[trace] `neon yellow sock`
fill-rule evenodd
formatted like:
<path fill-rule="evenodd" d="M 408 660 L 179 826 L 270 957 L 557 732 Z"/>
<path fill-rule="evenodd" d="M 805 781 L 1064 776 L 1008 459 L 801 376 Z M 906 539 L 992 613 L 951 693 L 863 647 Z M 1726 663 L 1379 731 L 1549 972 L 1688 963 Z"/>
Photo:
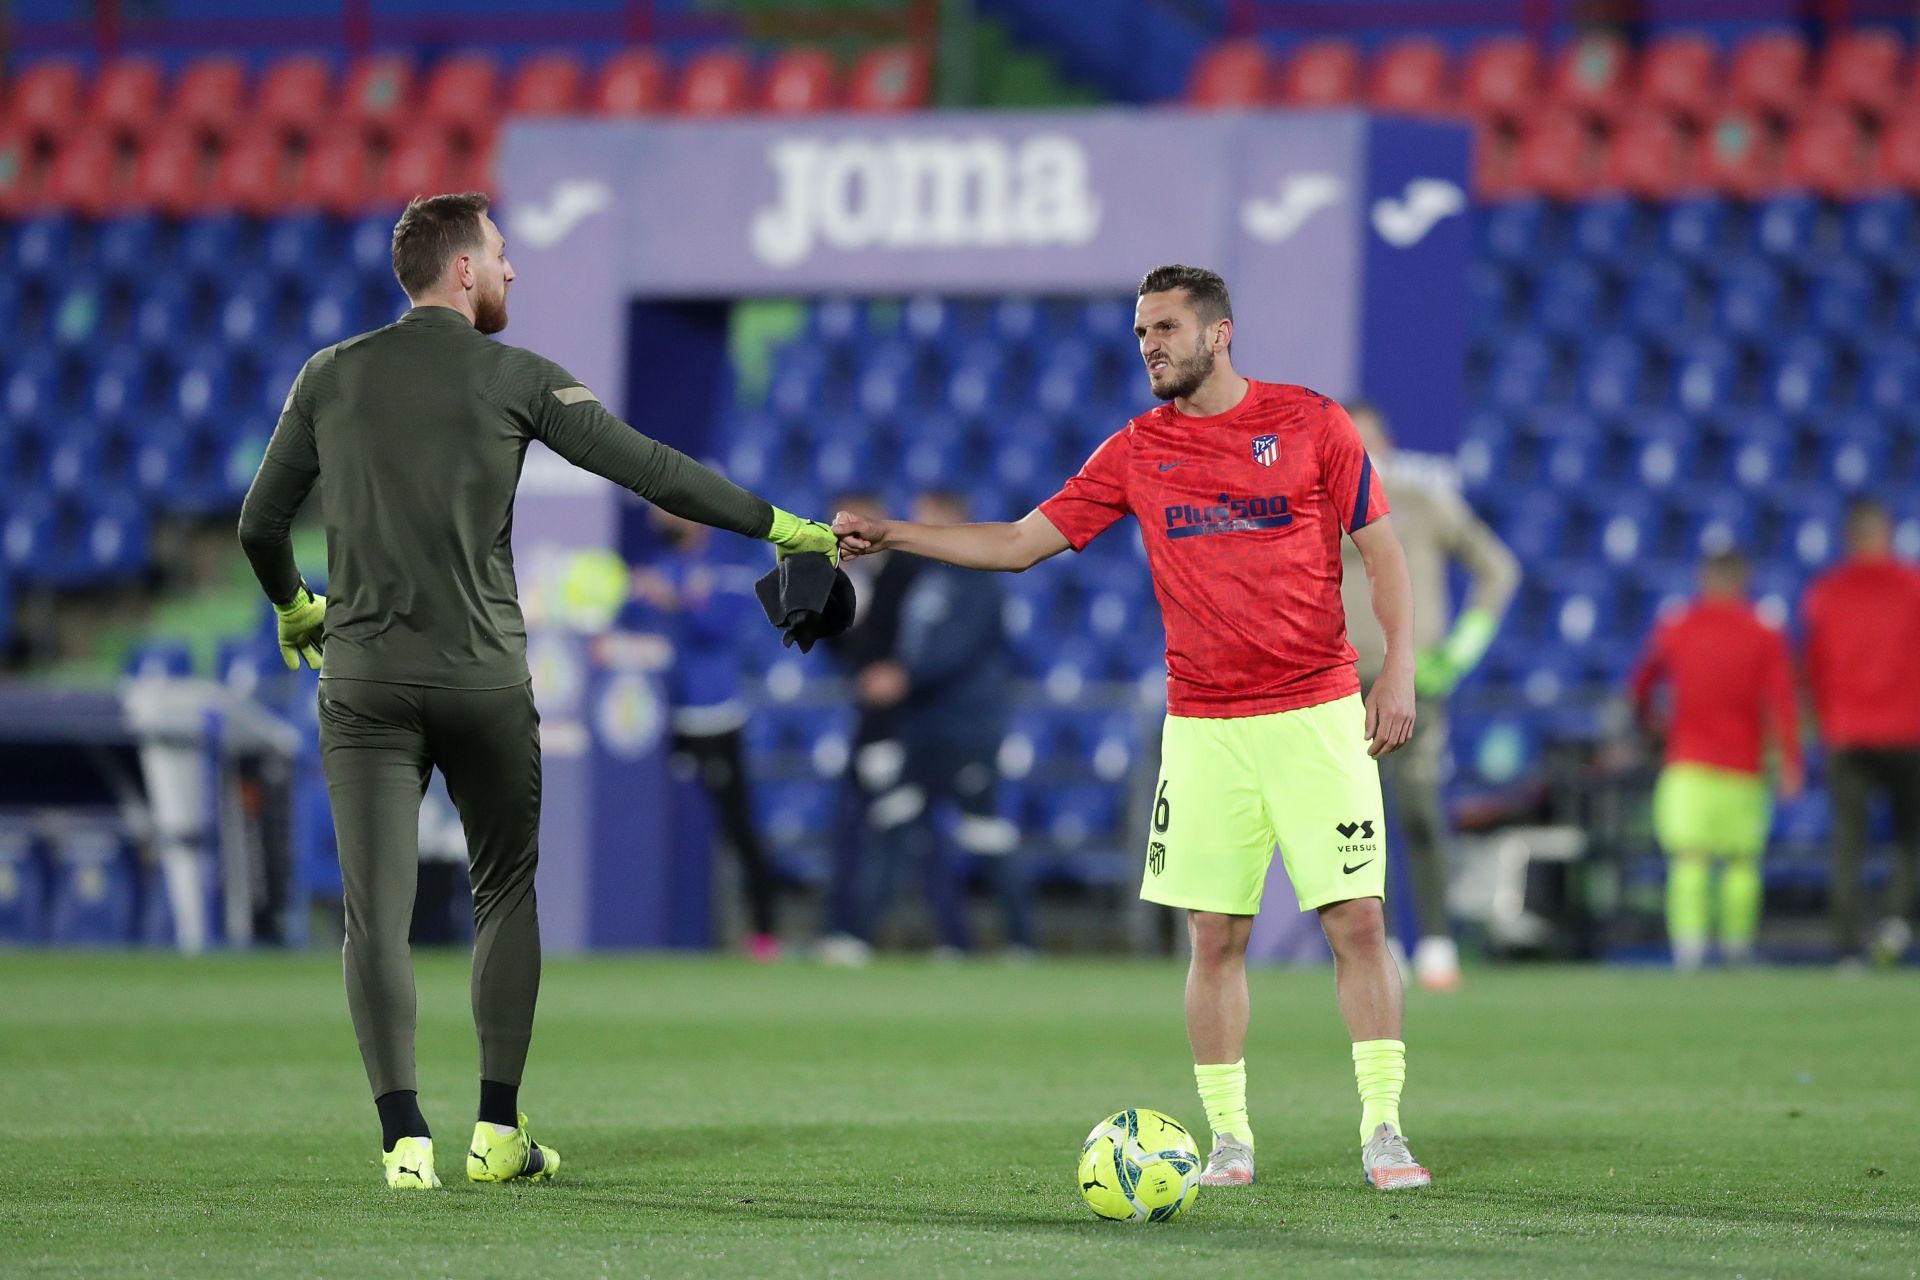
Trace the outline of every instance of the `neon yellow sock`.
<path fill-rule="evenodd" d="M 1723 863 L 1719 888 L 1719 932 L 1723 947 L 1738 950 L 1750 948 L 1755 937 L 1762 907 L 1762 879 L 1758 858 L 1736 858 Z"/>
<path fill-rule="evenodd" d="M 1243 1058 L 1231 1064 L 1196 1064 L 1194 1070 L 1198 1092 L 1204 1108 L 1210 1131 L 1216 1139 L 1227 1133 L 1252 1148 L 1254 1142 L 1246 1107 L 1246 1079 L 1245 1062 Z"/>
<path fill-rule="evenodd" d="M 1670 941 L 1680 947 L 1704 947 L 1709 934 L 1710 896 L 1710 869 L 1705 859 L 1694 857 L 1676 857 L 1669 860 L 1666 893 L 1667 924 Z"/>
<path fill-rule="evenodd" d="M 1352 1052 L 1358 1089 L 1362 1103 L 1361 1138 L 1364 1143 L 1381 1123 L 1389 1124 L 1404 1135 L 1400 1126 L 1399 1107 L 1405 1076 L 1405 1047 L 1402 1041 L 1385 1039 L 1354 1042 Z"/>

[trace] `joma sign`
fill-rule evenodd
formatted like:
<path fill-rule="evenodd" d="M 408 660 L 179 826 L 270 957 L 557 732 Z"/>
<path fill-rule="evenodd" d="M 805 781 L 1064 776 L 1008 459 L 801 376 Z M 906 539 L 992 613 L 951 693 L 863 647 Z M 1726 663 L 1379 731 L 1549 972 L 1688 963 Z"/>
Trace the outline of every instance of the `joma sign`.
<path fill-rule="evenodd" d="M 766 155 L 779 183 L 776 202 L 754 213 L 749 235 L 754 256 L 769 267 L 784 268 L 803 264 L 821 247 L 844 251 L 1073 246 L 1088 244 L 1101 227 L 1101 203 L 1089 188 L 1089 163 L 1081 142 L 1057 133 L 1012 141 L 990 136 L 948 138 L 900 137 L 881 140 L 800 138 L 771 143 Z"/>

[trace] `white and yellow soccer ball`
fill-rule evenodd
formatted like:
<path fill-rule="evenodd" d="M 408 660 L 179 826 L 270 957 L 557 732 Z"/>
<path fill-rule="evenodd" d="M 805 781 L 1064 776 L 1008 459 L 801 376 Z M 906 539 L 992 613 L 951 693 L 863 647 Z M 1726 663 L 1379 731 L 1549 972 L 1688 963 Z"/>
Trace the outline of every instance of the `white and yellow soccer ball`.
<path fill-rule="evenodd" d="M 1077 1175 L 1083 1197 L 1096 1216 L 1113 1221 L 1162 1222 L 1177 1216 L 1193 1202 L 1198 1191 L 1203 1162 L 1190 1132 L 1170 1117 L 1157 1111 L 1137 1108 L 1116 1113 L 1096 1124 L 1083 1145 Z"/>

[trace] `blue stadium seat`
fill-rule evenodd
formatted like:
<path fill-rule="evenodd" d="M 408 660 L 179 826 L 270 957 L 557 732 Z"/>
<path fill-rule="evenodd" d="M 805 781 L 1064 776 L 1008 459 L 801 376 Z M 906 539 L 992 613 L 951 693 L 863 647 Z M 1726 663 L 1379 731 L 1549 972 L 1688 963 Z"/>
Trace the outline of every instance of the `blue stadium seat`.
<path fill-rule="evenodd" d="M 1905 411 L 1920 403 L 1920 347 L 1910 338 L 1902 336 L 1880 341 L 1861 351 L 1855 398 L 1864 406 L 1887 411 Z"/>
<path fill-rule="evenodd" d="M 1499 264 L 1477 260 L 1469 264 L 1467 279 L 1467 314 L 1470 334 L 1476 337 L 1488 336 L 1508 326 L 1514 320 L 1514 300 L 1516 293 L 1513 282 L 1514 271 Z"/>
<path fill-rule="evenodd" d="M 1753 546 L 1757 521 L 1756 504 L 1750 495 L 1719 488 L 1689 488 L 1675 490 L 1670 511 L 1680 524 L 1680 544 L 1676 552 L 1682 559 L 1693 559 L 1727 549 Z"/>
<path fill-rule="evenodd" d="M 1818 569 L 1831 562 L 1839 548 L 1845 501 L 1840 495 L 1821 487 L 1800 487 L 1770 494 L 1757 542 L 1762 556 L 1777 562 L 1796 564 L 1808 570 Z"/>
<path fill-rule="evenodd" d="M 1896 441 L 1896 434 L 1879 414 L 1854 410 L 1822 417 L 1815 433 L 1815 441 L 1820 452 L 1820 479 L 1842 492 L 1855 493 L 1882 484 L 1889 478 L 1889 467 Z M 1917 477 L 1893 475 L 1895 483 L 1911 484 Z"/>
<path fill-rule="evenodd" d="M 831 829 L 834 793 L 832 785 L 815 780 L 762 782 L 755 790 L 755 807 L 760 818 L 761 828 L 775 846 L 792 846 Z"/>
<path fill-rule="evenodd" d="M 1583 502 L 1594 537 L 1593 546 L 1579 549 L 1609 564 L 1626 565 L 1664 553 L 1663 538 L 1662 505 L 1656 497 L 1633 482 L 1593 488 Z"/>
<path fill-rule="evenodd" d="M 1755 204 L 1751 210 L 1753 247 L 1769 257 L 1787 260 L 1803 259 L 1822 249 L 1840 248 L 1841 228 L 1838 220 L 1828 215 L 1820 198 L 1802 193 L 1789 193 L 1770 197 Z"/>
<path fill-rule="evenodd" d="M 317 267 L 338 261 L 340 248 L 333 220 L 321 213 L 283 215 L 269 220 L 264 226 L 260 248 L 260 261 L 266 269 L 278 276 L 289 278 L 310 278 Z"/>
<path fill-rule="evenodd" d="M 86 392 L 86 401 L 93 413 L 104 418 L 143 414 L 155 408 L 154 384 L 151 360 L 142 349 L 129 345 L 116 345 L 98 353 Z"/>
<path fill-rule="evenodd" d="M 773 370 L 768 388 L 768 405 L 781 413 L 795 415 L 813 411 L 828 400 L 827 391 L 834 379 L 830 379 L 825 351 L 811 343 L 793 343 L 780 348 L 775 357 Z"/>
<path fill-rule="evenodd" d="M 1551 246 L 1553 238 L 1552 211 L 1546 201 L 1530 198 L 1503 202 L 1477 210 L 1481 245 L 1488 256 L 1497 261 L 1523 263 L 1537 262 Z"/>
<path fill-rule="evenodd" d="M 54 433 L 39 422 L 0 414 L 0 514 L 5 511 L 4 498 L 16 493 L 23 494 L 38 481 L 54 442 Z"/>
<path fill-rule="evenodd" d="M 892 338 L 873 342 L 861 352 L 855 403 L 862 412 L 878 416 L 888 416 L 923 405 L 923 350 L 905 339 Z"/>
<path fill-rule="evenodd" d="M 131 337 L 149 351 L 169 347 L 195 332 L 196 318 L 195 290 L 191 279 L 181 271 L 159 271 L 145 281 L 133 303 Z"/>
<path fill-rule="evenodd" d="M 230 345 L 249 348 L 258 347 L 276 335 L 281 291 L 277 279 L 264 269 L 256 269 L 238 276 L 228 287 L 219 308 L 219 335 Z"/>
<path fill-rule="evenodd" d="M 1554 336 L 1567 337 L 1589 333 L 1605 320 L 1608 309 L 1605 283 L 1600 270 L 1584 261 L 1570 258 L 1555 262 L 1542 273 L 1536 283 L 1534 298 L 1534 321 L 1542 330 Z"/>
<path fill-rule="evenodd" d="M 1914 255 L 1914 200 L 1905 195 L 1883 195 L 1856 202 L 1846 209 L 1846 238 L 1848 248 L 1870 260 L 1885 262 Z"/>
<path fill-rule="evenodd" d="M 136 941 L 138 894 L 138 866 L 130 846 L 121 832 L 108 825 L 73 821 L 55 833 L 51 846 L 54 873 L 50 898 L 49 941 L 58 946 L 91 947 L 118 947 Z"/>
<path fill-rule="evenodd" d="M 1689 331 L 1698 322 L 1698 293 L 1692 273 L 1684 266 L 1669 257 L 1655 256 L 1645 261 L 1628 279 L 1623 295 L 1622 316 L 1624 322 L 1636 331 L 1669 346 Z"/>
<path fill-rule="evenodd" d="M 995 341 L 979 340 L 970 343 L 963 349 L 947 376 L 945 404 L 952 412 L 963 415 L 985 414 L 994 406 L 1011 399 L 1007 375 L 1007 358 L 1004 349 Z"/>
<path fill-rule="evenodd" d="M 20 946 L 44 942 L 47 928 L 46 912 L 49 883 L 48 869 L 39 844 L 25 821 L 0 818 L 0 945 Z"/>
<path fill-rule="evenodd" d="M 1081 404 L 1093 401 L 1101 390 L 1097 377 L 1098 361 L 1095 348 L 1090 342 L 1071 338 L 1061 338 L 1049 343 L 1044 363 L 1038 374 L 1034 389 L 1034 400 L 1044 410 L 1051 412 L 1066 412 Z"/>
<path fill-rule="evenodd" d="M 1695 479 L 1700 453 L 1700 433 L 1687 417 L 1671 412 L 1655 411 L 1630 416 L 1623 421 L 1623 432 L 1630 451 L 1629 469 L 1634 479 L 1647 490 L 1659 490 Z"/>
<path fill-rule="evenodd" d="M 1759 489 L 1782 482 L 1790 473 L 1793 455 L 1793 433 L 1784 419 L 1768 410 L 1736 412 L 1721 419 L 1713 432 L 1714 445 L 1724 463 L 1724 470 L 1717 473 L 1749 490 Z"/>
<path fill-rule="evenodd" d="M 1578 493 L 1591 486 L 1601 472 L 1606 443 L 1604 438 L 1597 432 L 1563 435 L 1546 444 L 1543 470 L 1546 480 L 1557 489 Z"/>
<path fill-rule="evenodd" d="M 77 261 L 74 253 L 76 220 L 66 215 L 54 214 L 26 218 L 16 224 L 12 238 L 12 266 L 14 273 L 28 280 L 53 280 L 65 274 Z"/>
<path fill-rule="evenodd" d="M 1706 262 L 1727 252 L 1736 242 L 1741 221 L 1730 201 L 1720 196 L 1696 196 L 1676 200 L 1667 205 L 1663 214 L 1660 240 L 1666 250 L 1677 258 L 1694 262 Z"/>
<path fill-rule="evenodd" d="M 1030 827 L 1043 831 L 1055 845 L 1067 848 L 1076 848 L 1102 838 L 1111 838 L 1116 834 L 1120 821 L 1119 795 L 1115 788 L 1105 783 L 1028 786 L 1027 820 Z"/>
<path fill-rule="evenodd" d="M 28 339 L 30 335 L 20 332 L 25 321 L 27 289 L 21 280 L 12 274 L 0 271 L 0 342 L 10 347 L 15 343 Z"/>
<path fill-rule="evenodd" d="M 304 310 L 301 319 L 301 338 L 311 350 L 339 343 L 361 331 L 362 309 L 357 289 L 335 285 L 321 288 L 304 300 Z"/>
<path fill-rule="evenodd" d="M 1589 260 L 1611 266 L 1625 265 L 1640 255 L 1646 247 L 1645 215 L 1640 204 L 1631 198 L 1602 196 L 1584 201 L 1573 208 L 1569 230 L 1570 244 L 1579 254 Z"/>
<path fill-rule="evenodd" d="M 1489 375 L 1486 400 L 1495 407 L 1519 410 L 1534 408 L 1546 400 L 1555 369 L 1555 355 L 1552 347 L 1544 338 L 1522 332 L 1500 346 Z"/>
<path fill-rule="evenodd" d="M 1826 340 L 1816 334 L 1795 334 L 1778 345 L 1766 374 L 1769 401 L 1775 408 L 1788 413 L 1804 412 L 1828 401 L 1833 393 L 1836 363 L 1832 347 Z"/>
<path fill-rule="evenodd" d="M 1684 409 L 1700 412 L 1721 408 L 1733 402 L 1739 385 L 1741 362 L 1739 353 L 1730 341 L 1716 333 L 1701 333 L 1686 339 L 1677 350 L 1673 364 L 1672 391 L 1674 402 Z"/>
<path fill-rule="evenodd" d="M 1638 339 L 1624 333 L 1610 333 L 1586 345 L 1579 381 L 1581 404 L 1604 413 L 1620 412 L 1642 403 L 1648 374 L 1647 351 Z"/>
<path fill-rule="evenodd" d="M 1018 345 L 1036 340 L 1045 328 L 1045 308 L 1042 300 L 1031 296 L 1014 296 L 997 299 L 990 305 L 987 329 L 993 340 L 1003 343 Z"/>
<path fill-rule="evenodd" d="M 866 307 L 859 299 L 838 296 L 820 299 L 808 311 L 808 332 L 830 345 L 851 344 L 866 335 Z M 796 346 L 806 346 L 810 344 L 792 344 Z"/>
<path fill-rule="evenodd" d="M 215 214 L 185 220 L 180 227 L 174 254 L 175 260 L 198 276 L 212 280 L 229 279 L 236 268 L 250 264 L 253 258 L 251 233 L 246 220 L 237 214 Z"/>
<path fill-rule="evenodd" d="M 162 259 L 163 220 L 157 215 L 149 213 L 132 213 L 103 220 L 95 227 L 93 241 L 94 266 L 108 278 L 136 283 L 144 290 L 148 276 L 156 262 Z"/>
<path fill-rule="evenodd" d="M 48 308 L 49 336 L 57 349 L 85 351 L 100 340 L 109 302 L 105 282 L 83 269 L 68 273 L 53 291 Z"/>
<path fill-rule="evenodd" d="M 1839 336 L 1856 334 L 1874 322 L 1876 283 L 1873 273 L 1859 261 L 1844 256 L 1825 260 L 1808 277 L 1805 287 L 1805 319 L 1817 331 Z"/>
<path fill-rule="evenodd" d="M 35 347 L 14 355 L 7 376 L 5 402 L 8 416 L 14 420 L 49 419 L 63 408 L 61 364 L 50 349 Z"/>
<path fill-rule="evenodd" d="M 1559 555 L 1567 518 L 1566 505 L 1560 495 L 1536 490 L 1528 490 L 1521 493 L 1518 500 L 1504 503 L 1495 508 L 1497 530 L 1525 566 Z"/>
<path fill-rule="evenodd" d="M 388 215 L 378 214 L 355 218 L 344 230 L 344 241 L 347 259 L 358 272 L 365 274 L 376 271 L 385 272 L 391 279 L 391 245 L 393 221 Z"/>
<path fill-rule="evenodd" d="M 1714 313 L 1719 328 L 1725 332 L 1748 338 L 1763 337 L 1777 330 L 1785 318 L 1787 293 L 1783 276 L 1777 268 L 1760 259 L 1742 259 L 1731 262 L 1717 282 Z"/>
<path fill-rule="evenodd" d="M 219 345 L 207 345 L 185 352 L 174 372 L 173 407 L 187 424 L 197 424 L 226 414 L 231 403 L 232 361 L 228 351 Z"/>

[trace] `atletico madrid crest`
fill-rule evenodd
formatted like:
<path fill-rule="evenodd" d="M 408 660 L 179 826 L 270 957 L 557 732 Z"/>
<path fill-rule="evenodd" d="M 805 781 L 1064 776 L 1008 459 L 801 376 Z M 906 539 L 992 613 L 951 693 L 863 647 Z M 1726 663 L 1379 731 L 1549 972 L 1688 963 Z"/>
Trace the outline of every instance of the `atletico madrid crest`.
<path fill-rule="evenodd" d="M 1265 467 L 1272 467 L 1278 458 L 1277 434 L 1267 434 L 1252 438 L 1251 444 L 1253 457 L 1256 462 Z"/>

